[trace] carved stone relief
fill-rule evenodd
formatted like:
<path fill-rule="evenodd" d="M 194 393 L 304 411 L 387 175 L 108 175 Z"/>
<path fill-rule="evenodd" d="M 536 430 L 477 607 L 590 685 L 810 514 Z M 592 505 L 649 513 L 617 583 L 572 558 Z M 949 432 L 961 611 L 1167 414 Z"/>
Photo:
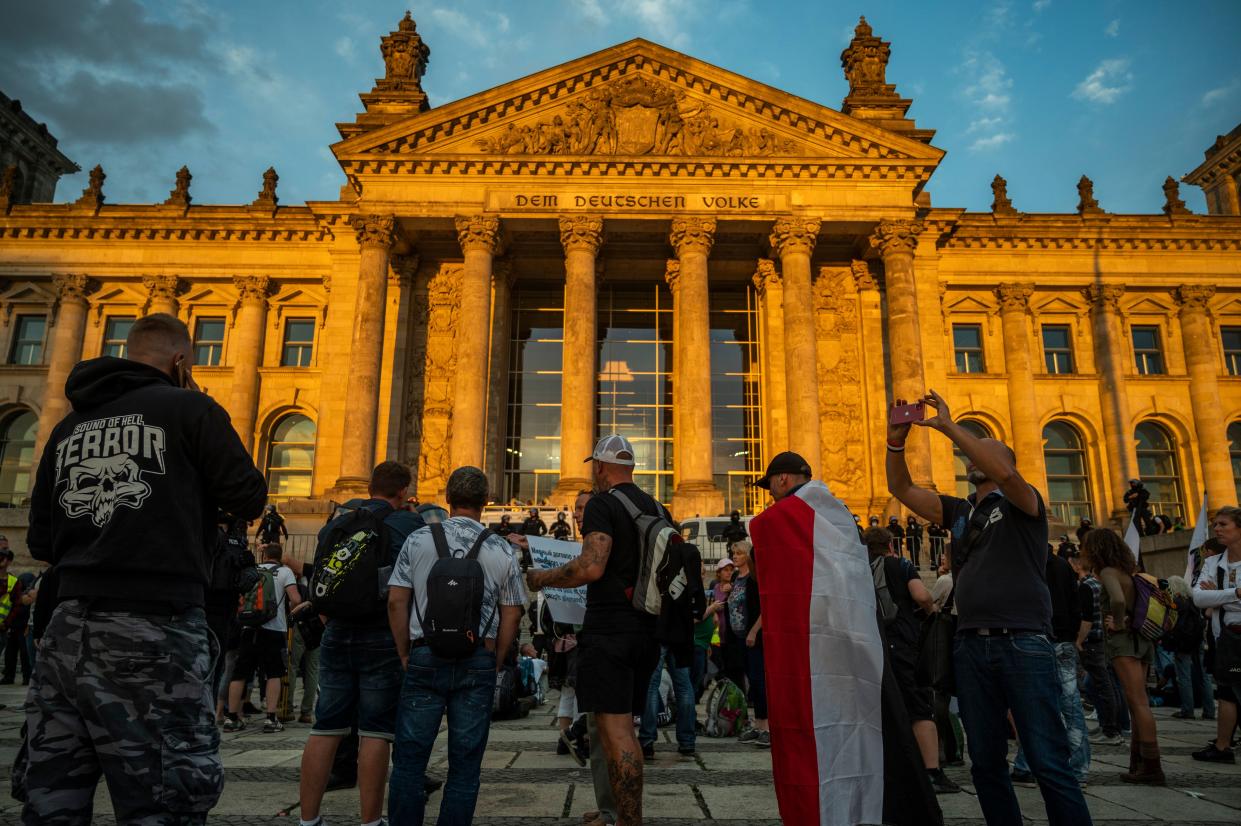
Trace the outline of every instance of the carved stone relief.
<path fill-rule="evenodd" d="M 455 344 L 463 264 L 441 264 L 427 284 L 425 301 L 418 302 L 425 314 L 425 348 L 423 353 L 411 352 L 411 370 L 417 370 L 413 365 L 421 364 L 422 376 L 412 375 L 410 386 L 422 385 L 421 411 L 410 406 L 406 413 L 407 426 L 417 429 L 419 419 L 417 469 L 419 495 L 433 494 L 444 489 L 449 473 L 449 446 L 451 442 L 452 385 L 456 359 Z M 412 429 L 407 431 L 413 440 L 415 434 Z"/>
<path fill-rule="evenodd" d="M 822 267 L 813 288 L 816 326 L 818 379 L 820 392 L 821 434 L 823 461 L 822 477 L 834 491 L 857 491 L 863 489 L 867 465 L 867 430 L 864 419 L 864 394 L 860 329 L 860 310 L 854 274 L 850 268 Z"/>

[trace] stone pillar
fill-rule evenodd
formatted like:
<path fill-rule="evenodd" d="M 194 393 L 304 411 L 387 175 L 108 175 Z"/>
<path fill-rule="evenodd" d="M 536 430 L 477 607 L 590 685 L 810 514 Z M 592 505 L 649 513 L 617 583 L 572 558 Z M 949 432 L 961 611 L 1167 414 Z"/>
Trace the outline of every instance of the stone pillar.
<path fill-rule="evenodd" d="M 879 250 L 884 264 L 887 299 L 888 329 L 893 398 L 903 398 L 912 403 L 927 391 L 923 362 L 916 281 L 914 270 L 914 250 L 923 226 L 921 222 L 903 219 L 883 219 L 870 239 L 871 246 Z M 934 489 L 930 446 L 927 430 L 913 427 L 909 435 L 908 463 L 913 481 L 920 486 Z"/>
<path fill-rule="evenodd" d="M 1018 470 L 1026 481 L 1037 489 L 1046 500 L 1048 496 L 1045 460 L 1039 414 L 1036 405 L 1029 330 L 1029 298 L 1033 293 L 1033 287 L 1027 284 L 1005 283 L 998 286 L 995 291 L 999 301 L 1003 333 L 1012 444 L 1016 457 Z"/>
<path fill-rule="evenodd" d="M 81 358 L 88 307 L 87 296 L 95 286 L 85 274 L 58 274 L 53 276 L 52 287 L 57 296 L 47 361 L 48 366 L 35 446 L 34 456 L 39 457 L 52 430 L 69 411 L 69 404 L 64 394 L 65 383 L 71 370 Z"/>
<path fill-rule="evenodd" d="M 577 491 L 591 487 L 589 467 L 583 461 L 593 450 L 596 428 L 597 349 L 596 260 L 604 238 L 603 219 L 594 216 L 575 215 L 559 217 L 560 238 L 565 252 L 565 280 L 562 367 L 562 391 L 560 441 L 560 479 L 553 493 L 552 504 L 557 507 L 571 507 Z"/>
<path fill-rule="evenodd" d="M 451 470 L 467 465 L 481 468 L 484 464 L 485 444 L 485 416 L 488 392 L 488 366 L 491 287 L 493 259 L 502 248 L 499 219 L 491 216 L 457 216 L 455 224 L 464 257 L 456 341 L 456 373 L 454 379 L 452 438 L 450 453 Z"/>
<path fill-rule="evenodd" d="M 149 298 L 147 308 L 147 314 L 163 313 L 176 317 L 178 313 L 178 301 L 177 296 L 182 283 L 176 275 L 164 275 L 160 276 L 143 276 L 143 284 L 147 288 Z"/>
<path fill-rule="evenodd" d="M 247 450 L 252 450 L 260 381 L 259 370 L 263 355 L 270 282 L 267 276 L 236 276 L 233 280 L 239 296 L 239 304 L 230 338 L 230 347 L 233 357 L 232 389 L 227 409 L 234 427 Z"/>
<path fill-rule="evenodd" d="M 675 445 L 680 436 L 686 429 L 682 419 L 685 407 L 678 403 L 680 388 L 677 378 L 676 366 L 684 361 L 681 351 L 684 341 L 680 331 L 680 281 L 681 265 L 677 259 L 667 259 L 665 263 L 665 278 L 672 300 L 672 339 L 671 354 L 673 367 L 671 377 L 673 402 L 672 407 L 672 427 L 674 454 L 672 471 L 673 489 L 679 484 L 681 477 L 681 467 L 676 458 Z"/>
<path fill-rule="evenodd" d="M 805 458 L 816 475 L 821 475 L 823 468 L 815 466 L 821 455 L 820 414 L 817 373 L 817 341 L 811 273 L 811 255 L 816 244 L 821 222 L 813 218 L 780 218 L 775 223 L 769 239 L 772 252 L 780 258 L 783 283 L 782 310 L 783 331 L 785 338 L 785 367 L 787 400 L 788 448 Z"/>
<path fill-rule="evenodd" d="M 783 316 L 783 287 L 779 271 L 771 259 L 758 259 L 756 272 L 752 277 L 761 305 L 763 338 L 761 342 L 765 392 L 764 405 L 767 422 L 767 431 L 762 462 L 764 466 L 777 454 L 788 449 L 788 400 L 787 396 L 785 354 L 786 343 Z"/>
<path fill-rule="evenodd" d="M 1236 487 L 1231 465 L 1230 446 L 1227 436 L 1227 424 L 1219 403 L 1219 362 L 1212 322 L 1207 307 L 1217 288 L 1207 285 L 1183 285 L 1173 293 L 1180 306 L 1179 316 L 1189 378 L 1189 388 L 1200 459 L 1210 506 L 1214 510 L 1226 505 L 1236 504 Z"/>
<path fill-rule="evenodd" d="M 879 513 L 886 508 L 890 499 L 883 470 L 886 459 L 886 422 L 887 380 L 882 347 L 870 346 L 868 342 L 881 342 L 883 338 L 883 313 L 879 286 L 869 264 L 862 260 L 853 260 L 850 267 L 859 302 L 861 347 L 859 349 L 861 357 L 860 369 L 867 399 L 870 469 L 870 499 L 866 506 L 867 513 Z"/>
<path fill-rule="evenodd" d="M 1223 173 L 1222 182 L 1219 192 L 1219 197 L 1221 213 L 1231 215 L 1241 215 L 1241 194 L 1236 180 L 1231 174 Z"/>
<path fill-rule="evenodd" d="M 1137 477 L 1136 443 L 1133 432 L 1126 390 L 1126 367 L 1129 351 L 1123 332 L 1119 302 L 1125 290 L 1124 285 L 1091 285 L 1082 291 L 1090 304 L 1096 365 L 1100 380 L 1100 405 L 1103 415 L 1106 460 L 1110 479 L 1112 499 L 1107 510 L 1113 518 L 1119 520 L 1125 513 L 1123 496 L 1128 487 L 1128 479 Z"/>
<path fill-rule="evenodd" d="M 386 297 L 390 254 L 395 238 L 395 218 L 390 215 L 354 216 L 351 220 L 360 250 L 358 277 L 356 285 L 348 380 L 345 392 L 344 426 L 342 435 L 340 472 L 334 488 L 341 493 L 366 491 L 374 465 L 377 436 L 377 420 L 386 310 Z"/>
<path fill-rule="evenodd" d="M 678 519 L 694 516 L 715 516 L 723 511 L 723 494 L 714 484 L 711 389 L 710 328 L 708 283 L 708 259 L 716 229 L 715 218 L 680 218 L 672 220 L 670 241 L 680 264 L 674 303 L 674 345 L 673 378 L 674 410 L 679 410 L 674 423 L 674 467 L 680 469 L 672 500 L 673 516 Z"/>
<path fill-rule="evenodd" d="M 514 270 L 511 261 L 501 259 L 493 265 L 492 295 L 491 346 L 489 361 L 489 386 L 492 390 L 488 398 L 487 427 L 487 465 L 485 469 L 493 495 L 498 498 L 502 490 L 507 429 L 508 378 L 510 366 L 512 310 L 511 294 L 514 281 Z"/>

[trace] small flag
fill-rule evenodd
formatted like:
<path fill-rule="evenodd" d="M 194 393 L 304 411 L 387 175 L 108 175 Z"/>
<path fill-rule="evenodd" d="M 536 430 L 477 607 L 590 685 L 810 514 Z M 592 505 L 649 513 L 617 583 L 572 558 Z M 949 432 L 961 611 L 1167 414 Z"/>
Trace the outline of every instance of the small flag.
<path fill-rule="evenodd" d="M 1135 562 L 1139 560 L 1140 548 L 1140 537 L 1135 519 L 1131 519 L 1126 533 L 1124 539 L 1125 544 L 1129 547 L 1133 555 Z"/>
<path fill-rule="evenodd" d="M 1192 587 L 1198 549 L 1204 545 L 1208 538 L 1208 495 L 1204 493 L 1202 504 L 1188 547 L 1186 572 L 1184 578 L 1188 584 Z"/>

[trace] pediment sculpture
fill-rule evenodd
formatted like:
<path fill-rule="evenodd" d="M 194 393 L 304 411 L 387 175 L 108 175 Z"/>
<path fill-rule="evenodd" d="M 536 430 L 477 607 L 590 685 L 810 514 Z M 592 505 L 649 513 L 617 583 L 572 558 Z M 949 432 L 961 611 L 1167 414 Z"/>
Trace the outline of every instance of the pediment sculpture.
<path fill-rule="evenodd" d="M 571 102 L 564 112 L 525 127 L 509 123 L 498 135 L 475 141 L 483 151 L 491 154 L 572 155 L 758 156 L 791 155 L 799 149 L 796 142 L 762 126 L 745 126 L 720 117 L 708 104 L 688 95 L 683 91 L 636 75 L 613 81 L 589 92 L 584 99 Z"/>

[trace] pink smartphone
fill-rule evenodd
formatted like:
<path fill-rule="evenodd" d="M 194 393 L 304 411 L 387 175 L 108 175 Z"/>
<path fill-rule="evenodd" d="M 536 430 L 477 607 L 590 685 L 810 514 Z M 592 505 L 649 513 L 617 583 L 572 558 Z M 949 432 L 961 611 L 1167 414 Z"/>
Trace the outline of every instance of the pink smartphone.
<path fill-rule="evenodd" d="M 925 406 L 920 402 L 917 403 L 895 406 L 891 409 L 890 422 L 893 425 L 907 425 L 925 419 Z"/>

